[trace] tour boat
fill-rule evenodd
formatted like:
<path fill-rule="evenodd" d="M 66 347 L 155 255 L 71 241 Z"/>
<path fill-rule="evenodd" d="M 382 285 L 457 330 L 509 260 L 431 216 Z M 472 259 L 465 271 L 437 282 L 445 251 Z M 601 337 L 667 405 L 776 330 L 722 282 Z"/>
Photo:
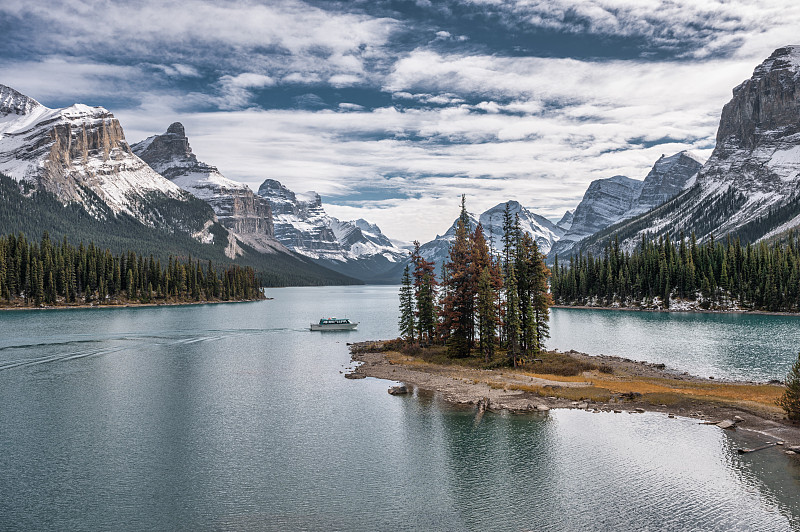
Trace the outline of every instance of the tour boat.
<path fill-rule="evenodd" d="M 328 331 L 351 330 L 355 329 L 358 325 L 358 322 L 352 322 L 346 318 L 338 318 L 333 317 L 320 319 L 318 323 L 311 323 L 310 326 L 311 331 Z"/>

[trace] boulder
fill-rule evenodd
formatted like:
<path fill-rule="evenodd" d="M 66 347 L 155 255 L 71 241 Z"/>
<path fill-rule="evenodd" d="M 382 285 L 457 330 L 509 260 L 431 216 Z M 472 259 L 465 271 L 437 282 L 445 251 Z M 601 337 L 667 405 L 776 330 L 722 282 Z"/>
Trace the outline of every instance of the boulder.
<path fill-rule="evenodd" d="M 391 395 L 400 395 L 407 394 L 408 390 L 406 386 L 404 385 L 401 385 L 397 386 L 390 387 L 387 392 Z"/>
<path fill-rule="evenodd" d="M 730 429 L 735 428 L 735 422 L 731 420 L 724 420 L 716 424 L 719 427 L 723 429 Z"/>

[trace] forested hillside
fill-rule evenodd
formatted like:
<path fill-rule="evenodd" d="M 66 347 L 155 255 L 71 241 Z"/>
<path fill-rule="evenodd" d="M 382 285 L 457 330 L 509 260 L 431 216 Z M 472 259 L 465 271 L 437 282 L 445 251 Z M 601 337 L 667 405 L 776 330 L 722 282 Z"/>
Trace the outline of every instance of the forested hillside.
<path fill-rule="evenodd" d="M 37 191 L 28 196 L 22 194 L 18 184 L 7 176 L 0 174 L 0 235 L 22 233 L 36 239 L 46 230 L 55 242 L 65 238 L 74 245 L 92 242 L 98 247 L 110 249 L 112 253 L 133 252 L 165 261 L 172 255 L 186 260 L 189 256 L 212 261 L 217 267 L 233 264 L 224 252 L 228 242 L 228 231 L 218 223 L 211 227 L 211 232 L 214 236 L 214 244 L 203 244 L 181 232 L 171 232 L 146 226 L 128 215 L 112 213 L 99 199 L 94 204 L 95 212 L 91 216 L 82 206 L 75 204 L 64 205 L 46 191 Z M 234 261 L 237 265 L 253 267 L 264 286 L 348 284 L 358 284 L 356 280 L 324 268 L 307 259 L 295 255 L 259 253 L 243 245 L 245 254 Z M 206 204 L 197 199 L 197 208 L 208 209 Z"/>
<path fill-rule="evenodd" d="M 800 238 L 794 233 L 772 243 L 744 244 L 738 239 L 727 238 L 724 243 L 712 239 L 699 245 L 694 236 L 673 242 L 668 238 L 650 239 L 642 238 L 639 246 L 631 253 L 621 250 L 617 239 L 608 244 L 600 256 L 580 255 L 570 258 L 569 264 L 556 264 L 552 270 L 551 289 L 556 302 L 562 304 L 637 307 L 653 305 L 667 307 L 679 300 L 697 302 L 701 308 L 721 308 L 740 307 L 771 311 L 800 311 Z"/>

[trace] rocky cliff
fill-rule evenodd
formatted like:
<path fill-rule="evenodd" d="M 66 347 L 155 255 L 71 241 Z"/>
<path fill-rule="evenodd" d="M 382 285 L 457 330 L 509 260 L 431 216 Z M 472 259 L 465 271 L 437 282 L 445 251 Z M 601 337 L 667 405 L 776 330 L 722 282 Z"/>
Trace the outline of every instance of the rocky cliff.
<path fill-rule="evenodd" d="M 626 219 L 631 218 L 648 211 L 674 197 L 695 182 L 696 176 L 702 165 L 696 156 L 686 150 L 668 157 L 662 155 L 652 168 L 643 181 L 631 179 L 624 176 L 615 176 L 611 178 L 596 180 L 591 183 L 571 218 L 569 228 L 553 249 L 551 255 L 567 256 L 579 248 L 578 243 Z"/>
<path fill-rule="evenodd" d="M 800 46 L 788 46 L 778 49 L 754 70 L 752 77 L 733 89 L 732 99 L 723 108 L 714 151 L 697 175 L 694 185 L 667 203 L 598 234 L 582 244 L 585 250 L 598 250 L 613 233 L 618 235 L 623 245 L 630 249 L 644 232 L 657 236 L 695 233 L 699 239 L 720 238 L 726 235 L 738 236 L 746 241 L 756 241 L 800 225 Z"/>
<path fill-rule="evenodd" d="M 78 203 L 100 220 L 120 215 L 129 215 L 145 224 L 173 231 L 187 232 L 206 242 L 214 238 L 208 230 L 215 219 L 212 210 L 154 171 L 131 151 L 118 120 L 106 109 L 77 104 L 61 109 L 50 109 L 8 87 L 0 85 L 0 171 L 14 179 L 24 191 L 46 190 L 64 204 Z"/>
<path fill-rule="evenodd" d="M 184 190 L 209 204 L 213 209 L 221 224 L 234 233 L 238 240 L 247 244 L 262 252 L 286 251 L 275 239 L 272 216 L 269 202 L 255 194 L 247 185 L 226 178 L 215 167 L 199 161 L 191 148 L 183 125 L 177 122 L 170 125 L 164 134 L 152 136 L 132 146 L 132 150 L 158 173 L 167 178 Z"/>

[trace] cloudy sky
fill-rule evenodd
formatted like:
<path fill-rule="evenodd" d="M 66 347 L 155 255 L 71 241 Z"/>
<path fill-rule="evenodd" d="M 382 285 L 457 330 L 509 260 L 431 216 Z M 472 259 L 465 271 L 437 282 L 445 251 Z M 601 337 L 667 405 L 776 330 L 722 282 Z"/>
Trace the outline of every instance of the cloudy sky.
<path fill-rule="evenodd" d="M 256 190 L 265 177 L 279 180 L 295 191 L 318 190 L 330 213 L 344 219 L 367 218 L 393 238 L 427 240 L 446 229 L 457 214 L 460 194 L 466 193 L 470 211 L 479 212 L 511 198 L 554 220 L 577 204 L 590 181 L 619 174 L 641 179 L 659 156 L 689 149 L 706 158 L 711 152 L 721 109 L 737 85 L 777 47 L 797 43 L 800 7 L 796 0 L 504 0 L 281 0 L 259 1 L 129 0 L 4 0 L 0 7 L 0 81 L 54 108 L 77 102 L 107 107 L 120 119 L 130 143 L 164 131 L 172 121 L 182 121 L 197 157 Z"/>

